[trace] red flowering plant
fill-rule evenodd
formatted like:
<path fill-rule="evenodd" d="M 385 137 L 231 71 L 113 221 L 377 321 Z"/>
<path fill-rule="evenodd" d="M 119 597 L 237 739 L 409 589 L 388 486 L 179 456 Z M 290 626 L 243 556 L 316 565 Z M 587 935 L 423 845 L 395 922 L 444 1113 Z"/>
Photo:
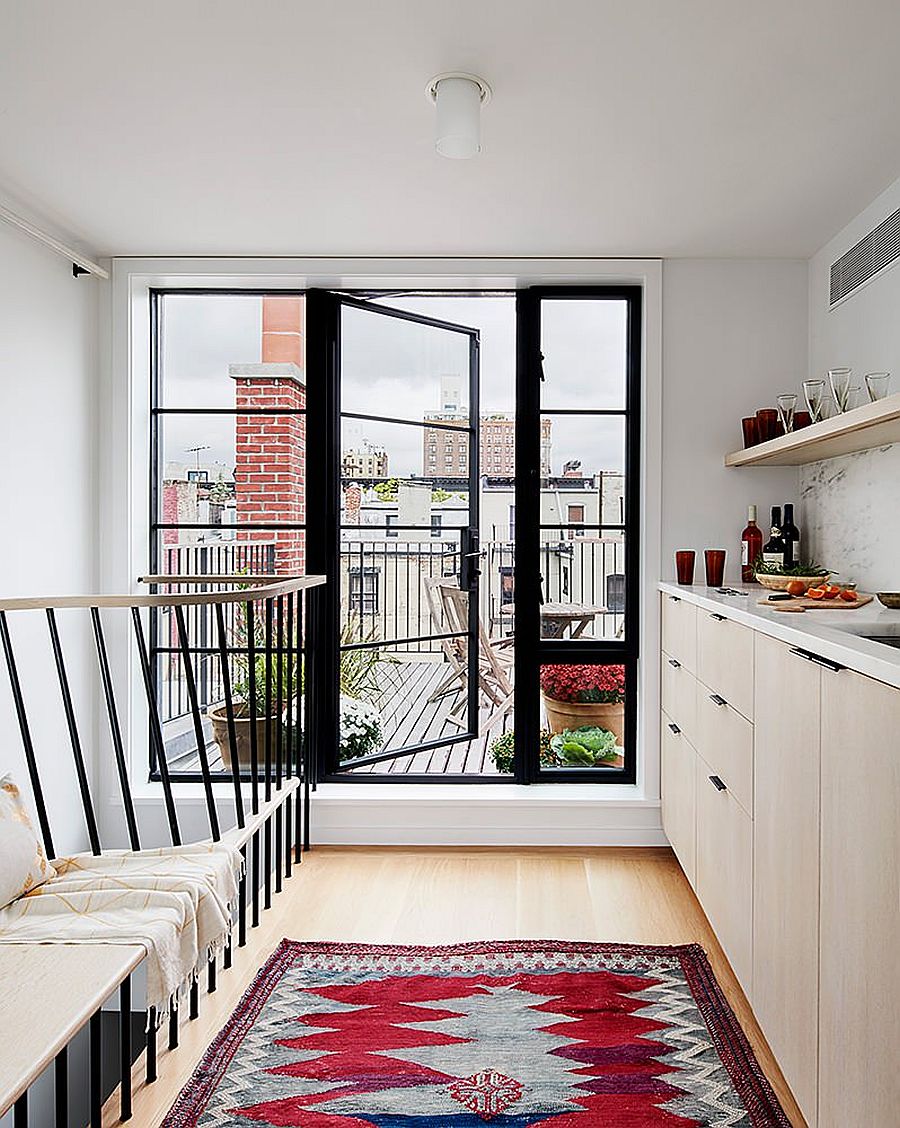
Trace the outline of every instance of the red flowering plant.
<path fill-rule="evenodd" d="M 559 701 L 583 704 L 594 703 L 617 704 L 625 701 L 625 668 L 621 665 L 545 665 L 541 667 L 540 679 L 541 689 L 546 697 Z"/>

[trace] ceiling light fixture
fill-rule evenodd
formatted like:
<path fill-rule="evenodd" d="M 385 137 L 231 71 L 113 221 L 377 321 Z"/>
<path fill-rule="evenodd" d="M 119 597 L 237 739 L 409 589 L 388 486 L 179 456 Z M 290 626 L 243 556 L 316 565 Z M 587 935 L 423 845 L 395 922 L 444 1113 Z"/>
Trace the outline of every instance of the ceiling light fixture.
<path fill-rule="evenodd" d="M 492 93 L 490 86 L 482 79 L 474 75 L 460 72 L 448 72 L 436 76 L 427 84 L 426 93 L 436 106 L 435 148 L 440 155 L 454 159 L 469 159 L 481 151 L 480 134 L 480 108 L 490 100 Z"/>

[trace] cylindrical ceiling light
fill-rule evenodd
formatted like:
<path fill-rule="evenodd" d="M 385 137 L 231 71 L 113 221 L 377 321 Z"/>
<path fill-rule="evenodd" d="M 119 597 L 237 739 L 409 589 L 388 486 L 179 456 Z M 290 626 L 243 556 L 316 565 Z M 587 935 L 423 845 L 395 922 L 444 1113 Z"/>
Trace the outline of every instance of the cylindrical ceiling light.
<path fill-rule="evenodd" d="M 440 155 L 454 159 L 469 159 L 481 151 L 480 134 L 480 108 L 491 98 L 491 88 L 484 80 L 474 75 L 456 72 L 451 72 L 436 76 L 428 83 L 427 94 L 436 105 L 436 121 L 435 148 Z"/>

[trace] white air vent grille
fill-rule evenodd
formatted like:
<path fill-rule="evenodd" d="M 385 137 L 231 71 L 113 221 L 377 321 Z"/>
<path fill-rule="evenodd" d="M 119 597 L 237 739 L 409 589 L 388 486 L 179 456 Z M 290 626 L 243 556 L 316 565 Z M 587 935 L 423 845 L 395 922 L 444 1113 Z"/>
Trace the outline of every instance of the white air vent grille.
<path fill-rule="evenodd" d="M 834 305 L 869 280 L 876 274 L 900 257 L 900 209 L 898 209 L 832 264 L 830 275 L 830 306 Z"/>

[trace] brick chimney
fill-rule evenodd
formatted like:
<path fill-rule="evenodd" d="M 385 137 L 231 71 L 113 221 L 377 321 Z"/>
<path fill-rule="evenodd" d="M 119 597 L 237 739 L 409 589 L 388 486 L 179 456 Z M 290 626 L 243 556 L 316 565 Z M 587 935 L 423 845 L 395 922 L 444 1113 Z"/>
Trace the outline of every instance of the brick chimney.
<path fill-rule="evenodd" d="M 359 484 L 355 482 L 348 484 L 344 492 L 344 520 L 346 524 L 359 524 L 362 494 L 362 490 Z"/>
<path fill-rule="evenodd" d="M 241 409 L 280 408 L 291 411 L 305 410 L 306 394 L 303 366 L 303 299 L 295 297 L 269 296 L 263 297 L 262 322 L 262 364 L 232 364 L 228 371 L 235 383 L 236 431 L 235 478 L 237 541 L 275 541 L 275 572 L 294 575 L 305 571 L 305 544 L 303 530 L 270 530 L 241 528 L 247 523 L 302 523 L 305 519 L 306 415 L 241 414 Z"/>

